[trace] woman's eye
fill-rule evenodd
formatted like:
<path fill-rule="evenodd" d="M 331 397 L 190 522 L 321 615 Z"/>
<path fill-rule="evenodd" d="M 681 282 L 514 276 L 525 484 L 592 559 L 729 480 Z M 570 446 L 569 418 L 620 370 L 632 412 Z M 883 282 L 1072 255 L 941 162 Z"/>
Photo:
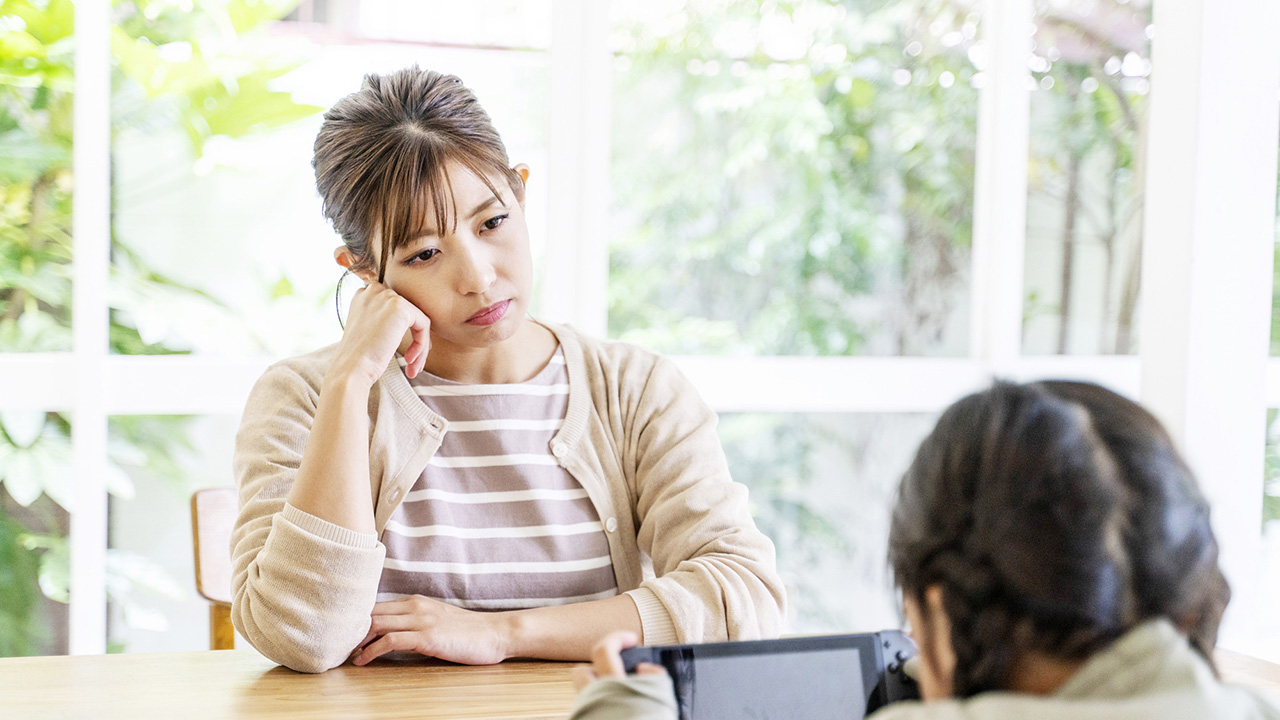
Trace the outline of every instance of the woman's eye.
<path fill-rule="evenodd" d="M 495 229 L 501 225 L 507 218 L 507 215 L 500 215 L 489 219 L 483 224 L 486 229 L 491 230 Z"/>
<path fill-rule="evenodd" d="M 412 264 L 420 262 L 426 262 L 439 253 L 439 250 L 435 248 L 428 248 L 414 255 L 409 258 L 409 263 Z"/>

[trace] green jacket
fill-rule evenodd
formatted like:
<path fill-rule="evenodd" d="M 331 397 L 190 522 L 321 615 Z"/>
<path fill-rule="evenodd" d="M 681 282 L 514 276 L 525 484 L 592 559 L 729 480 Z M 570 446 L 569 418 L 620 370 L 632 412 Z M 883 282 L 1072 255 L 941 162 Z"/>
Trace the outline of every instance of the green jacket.
<path fill-rule="evenodd" d="M 969 699 L 927 703 L 901 701 L 873 714 L 873 720 L 1280 720 L 1280 708 L 1250 689 L 1221 683 L 1207 663 L 1167 621 L 1153 621 L 1135 628 L 1106 650 L 1093 657 L 1052 696 L 1036 696 L 993 691 Z M 663 675 L 597 681 L 580 693 L 570 720 L 673 720 L 677 715 L 670 680 Z"/>

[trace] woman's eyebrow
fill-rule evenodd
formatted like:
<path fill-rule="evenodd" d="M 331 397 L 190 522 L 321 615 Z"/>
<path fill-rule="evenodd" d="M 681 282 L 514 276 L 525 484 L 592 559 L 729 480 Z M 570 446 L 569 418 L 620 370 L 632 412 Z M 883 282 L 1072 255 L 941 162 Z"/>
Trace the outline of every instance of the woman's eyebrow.
<path fill-rule="evenodd" d="M 400 248 L 406 253 L 402 256 L 402 260 L 416 254 L 414 246 L 414 243 L 430 237 L 435 237 L 437 233 L 434 228 L 427 228 L 422 230 L 414 235 L 414 240 Z M 492 195 L 473 209 L 466 219 L 469 220 L 474 218 L 491 206 L 496 203 L 505 206 L 497 195 Z"/>
<path fill-rule="evenodd" d="M 467 217 L 468 220 L 472 219 L 495 203 L 502 204 L 499 198 L 495 195 L 491 195 L 490 197 L 479 205 L 475 207 Z"/>

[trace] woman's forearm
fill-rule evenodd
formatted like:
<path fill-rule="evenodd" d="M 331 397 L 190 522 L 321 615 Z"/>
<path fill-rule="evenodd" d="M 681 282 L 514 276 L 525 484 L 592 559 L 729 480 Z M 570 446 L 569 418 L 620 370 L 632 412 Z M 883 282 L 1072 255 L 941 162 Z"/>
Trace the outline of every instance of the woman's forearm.
<path fill-rule="evenodd" d="M 288 502 L 299 510 L 353 531 L 364 533 L 376 533 L 369 477 L 369 421 L 367 413 L 369 389 L 364 383 L 344 375 L 332 375 L 325 378 L 319 398 L 315 417 L 296 478 L 288 496 Z"/>
<path fill-rule="evenodd" d="M 620 595 L 603 600 L 503 613 L 510 624 L 508 631 L 511 643 L 506 653 L 507 657 L 528 657 L 551 660 L 584 661 L 590 658 L 592 648 L 601 637 L 615 630 L 630 630 L 643 640 L 640 614 L 629 595 Z"/>

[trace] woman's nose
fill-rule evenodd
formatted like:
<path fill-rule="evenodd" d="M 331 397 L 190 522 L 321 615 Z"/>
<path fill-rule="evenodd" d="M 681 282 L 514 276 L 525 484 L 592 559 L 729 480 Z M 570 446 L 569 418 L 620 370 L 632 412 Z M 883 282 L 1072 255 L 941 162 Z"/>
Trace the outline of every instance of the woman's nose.
<path fill-rule="evenodd" d="M 496 269 L 487 249 L 477 244 L 466 243 L 460 255 L 457 276 L 458 291 L 462 294 L 481 294 L 485 292 L 492 286 L 496 279 Z"/>

